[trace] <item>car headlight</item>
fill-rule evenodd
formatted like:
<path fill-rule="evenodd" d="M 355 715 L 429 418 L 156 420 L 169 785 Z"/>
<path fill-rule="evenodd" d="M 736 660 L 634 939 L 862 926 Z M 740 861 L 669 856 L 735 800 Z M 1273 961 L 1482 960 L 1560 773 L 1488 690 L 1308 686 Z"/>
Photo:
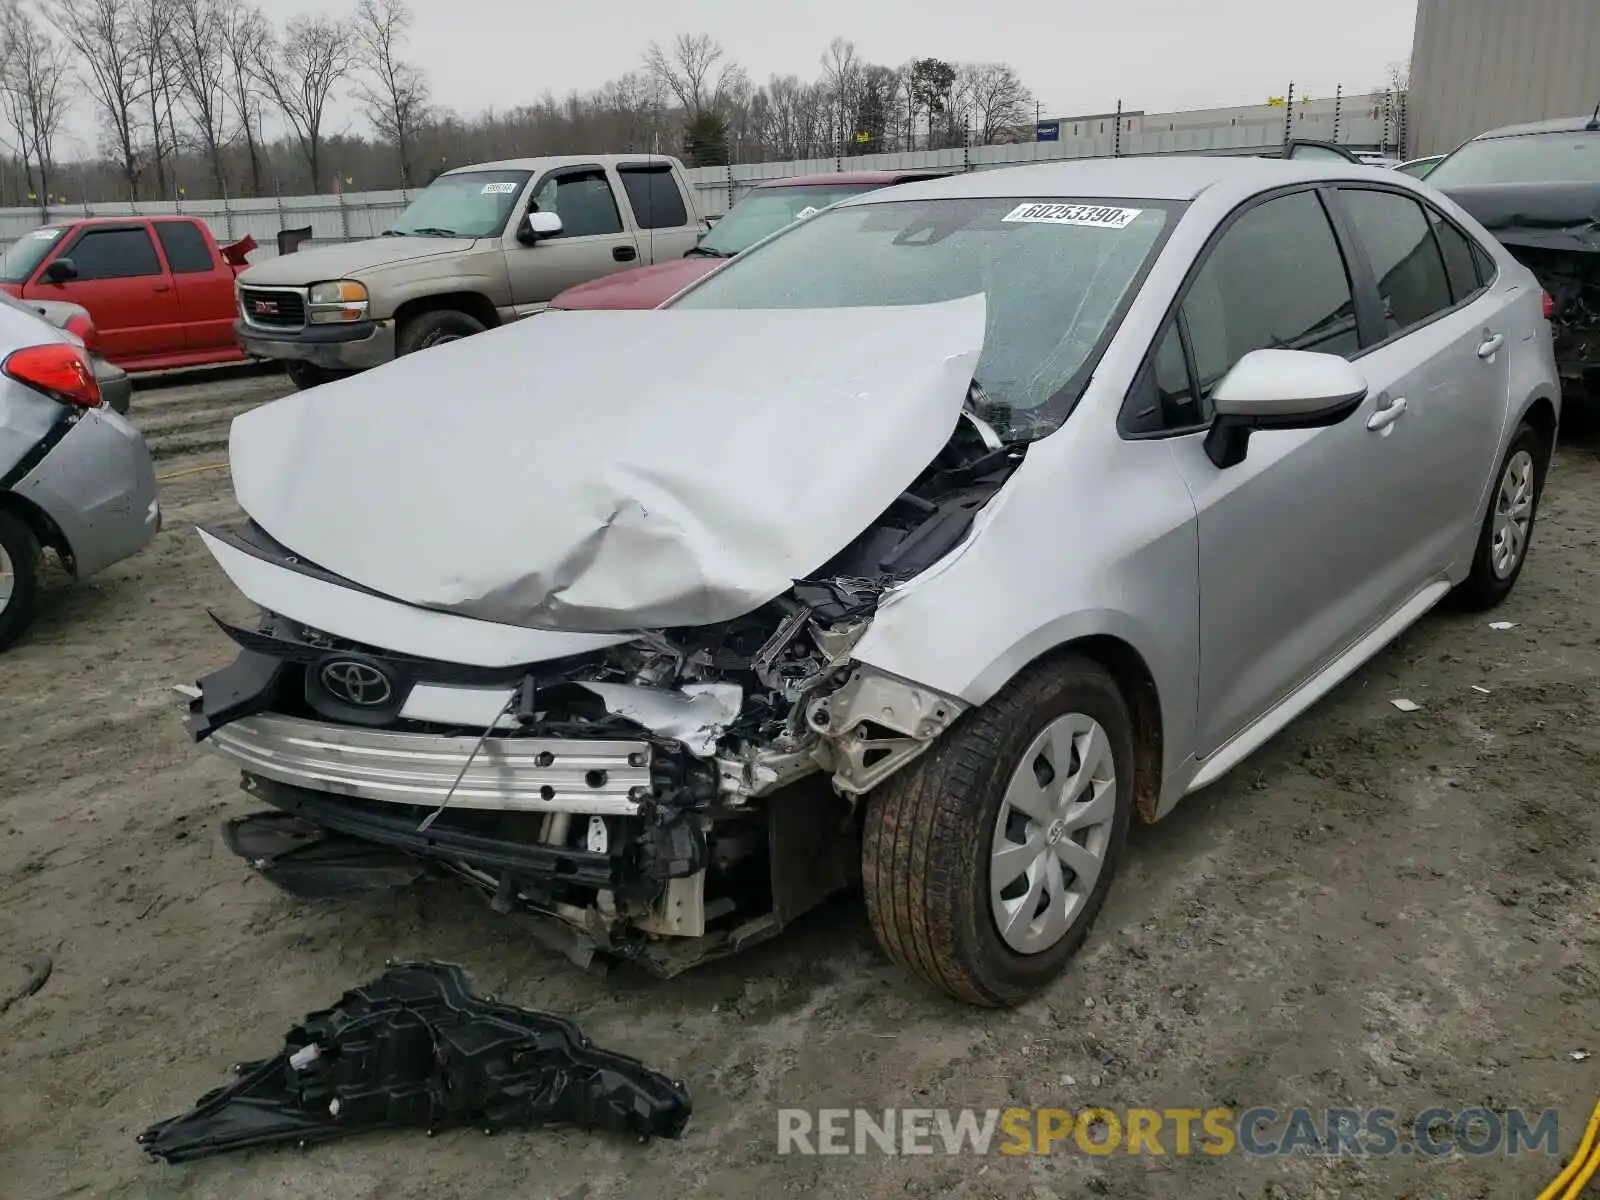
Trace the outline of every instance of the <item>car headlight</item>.
<path fill-rule="evenodd" d="M 369 293 L 363 284 L 352 280 L 338 280 L 313 284 L 308 291 L 309 308 L 308 319 L 312 324 L 334 324 L 356 322 L 366 319 L 369 311 Z"/>

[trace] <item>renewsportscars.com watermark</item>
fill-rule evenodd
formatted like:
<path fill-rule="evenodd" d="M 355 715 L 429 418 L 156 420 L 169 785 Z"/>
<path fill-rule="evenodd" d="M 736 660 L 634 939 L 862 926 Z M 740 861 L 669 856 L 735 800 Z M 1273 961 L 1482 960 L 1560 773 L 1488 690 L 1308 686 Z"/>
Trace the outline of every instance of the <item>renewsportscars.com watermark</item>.
<path fill-rule="evenodd" d="M 1305 1108 L 1185 1108 L 1072 1109 L 1020 1108 L 1000 1109 L 783 1109 L 778 1112 L 778 1154 L 821 1155 L 1041 1155 L 1071 1151 L 1094 1155 L 1185 1155 L 1274 1157 L 1295 1154 L 1360 1157 L 1543 1154 L 1558 1155 L 1558 1114 L 1553 1108 L 1531 1115 L 1519 1110 L 1430 1108 L 1408 1120 L 1392 1109 Z"/>

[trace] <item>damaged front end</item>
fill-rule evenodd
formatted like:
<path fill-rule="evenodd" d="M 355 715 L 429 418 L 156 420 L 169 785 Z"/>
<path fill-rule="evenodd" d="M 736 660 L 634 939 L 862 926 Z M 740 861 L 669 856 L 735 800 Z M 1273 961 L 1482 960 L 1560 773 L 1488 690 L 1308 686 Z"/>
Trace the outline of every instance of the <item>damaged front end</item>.
<path fill-rule="evenodd" d="M 710 625 L 639 631 L 608 646 L 553 660 L 491 668 L 411 656 L 328 634 L 271 611 L 254 631 L 219 623 L 240 648 L 236 660 L 192 689 L 190 733 L 243 771 L 243 787 L 271 809 L 229 824 L 228 845 L 276 884 L 307 898 L 405 884 L 429 868 L 450 870 L 485 891 L 495 909 L 558 919 L 569 954 L 586 964 L 597 951 L 635 959 L 663 975 L 770 936 L 828 895 L 851 885 L 860 869 L 856 800 L 923 753 L 966 709 L 965 703 L 858 663 L 851 655 L 886 595 L 951 553 L 1024 457 L 1024 444 L 1004 444 L 982 420 L 967 412 L 935 461 L 850 545 L 778 598 L 737 619 Z M 209 535 L 283 569 L 332 583 L 338 578 L 298 558 L 253 525 Z"/>

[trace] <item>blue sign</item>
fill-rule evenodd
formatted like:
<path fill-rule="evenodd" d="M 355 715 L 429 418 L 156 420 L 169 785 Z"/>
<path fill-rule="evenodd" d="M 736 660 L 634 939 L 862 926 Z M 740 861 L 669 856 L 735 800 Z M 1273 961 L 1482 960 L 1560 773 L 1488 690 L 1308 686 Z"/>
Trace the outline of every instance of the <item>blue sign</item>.
<path fill-rule="evenodd" d="M 1044 122 L 1036 124 L 1036 141 L 1059 141 L 1060 128 L 1059 122 Z"/>

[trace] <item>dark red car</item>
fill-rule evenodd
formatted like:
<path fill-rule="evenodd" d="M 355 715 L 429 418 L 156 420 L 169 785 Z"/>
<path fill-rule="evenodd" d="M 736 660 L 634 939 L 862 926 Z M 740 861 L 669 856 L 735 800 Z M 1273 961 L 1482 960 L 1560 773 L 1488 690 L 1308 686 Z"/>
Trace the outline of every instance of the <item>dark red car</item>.
<path fill-rule="evenodd" d="M 549 302 L 552 309 L 583 310 L 647 309 L 656 307 L 720 264 L 795 220 L 854 195 L 898 184 L 941 177 L 949 171 L 910 170 L 845 172 L 777 179 L 758 184 L 730 208 L 684 257 L 609 275 L 565 290 Z"/>

